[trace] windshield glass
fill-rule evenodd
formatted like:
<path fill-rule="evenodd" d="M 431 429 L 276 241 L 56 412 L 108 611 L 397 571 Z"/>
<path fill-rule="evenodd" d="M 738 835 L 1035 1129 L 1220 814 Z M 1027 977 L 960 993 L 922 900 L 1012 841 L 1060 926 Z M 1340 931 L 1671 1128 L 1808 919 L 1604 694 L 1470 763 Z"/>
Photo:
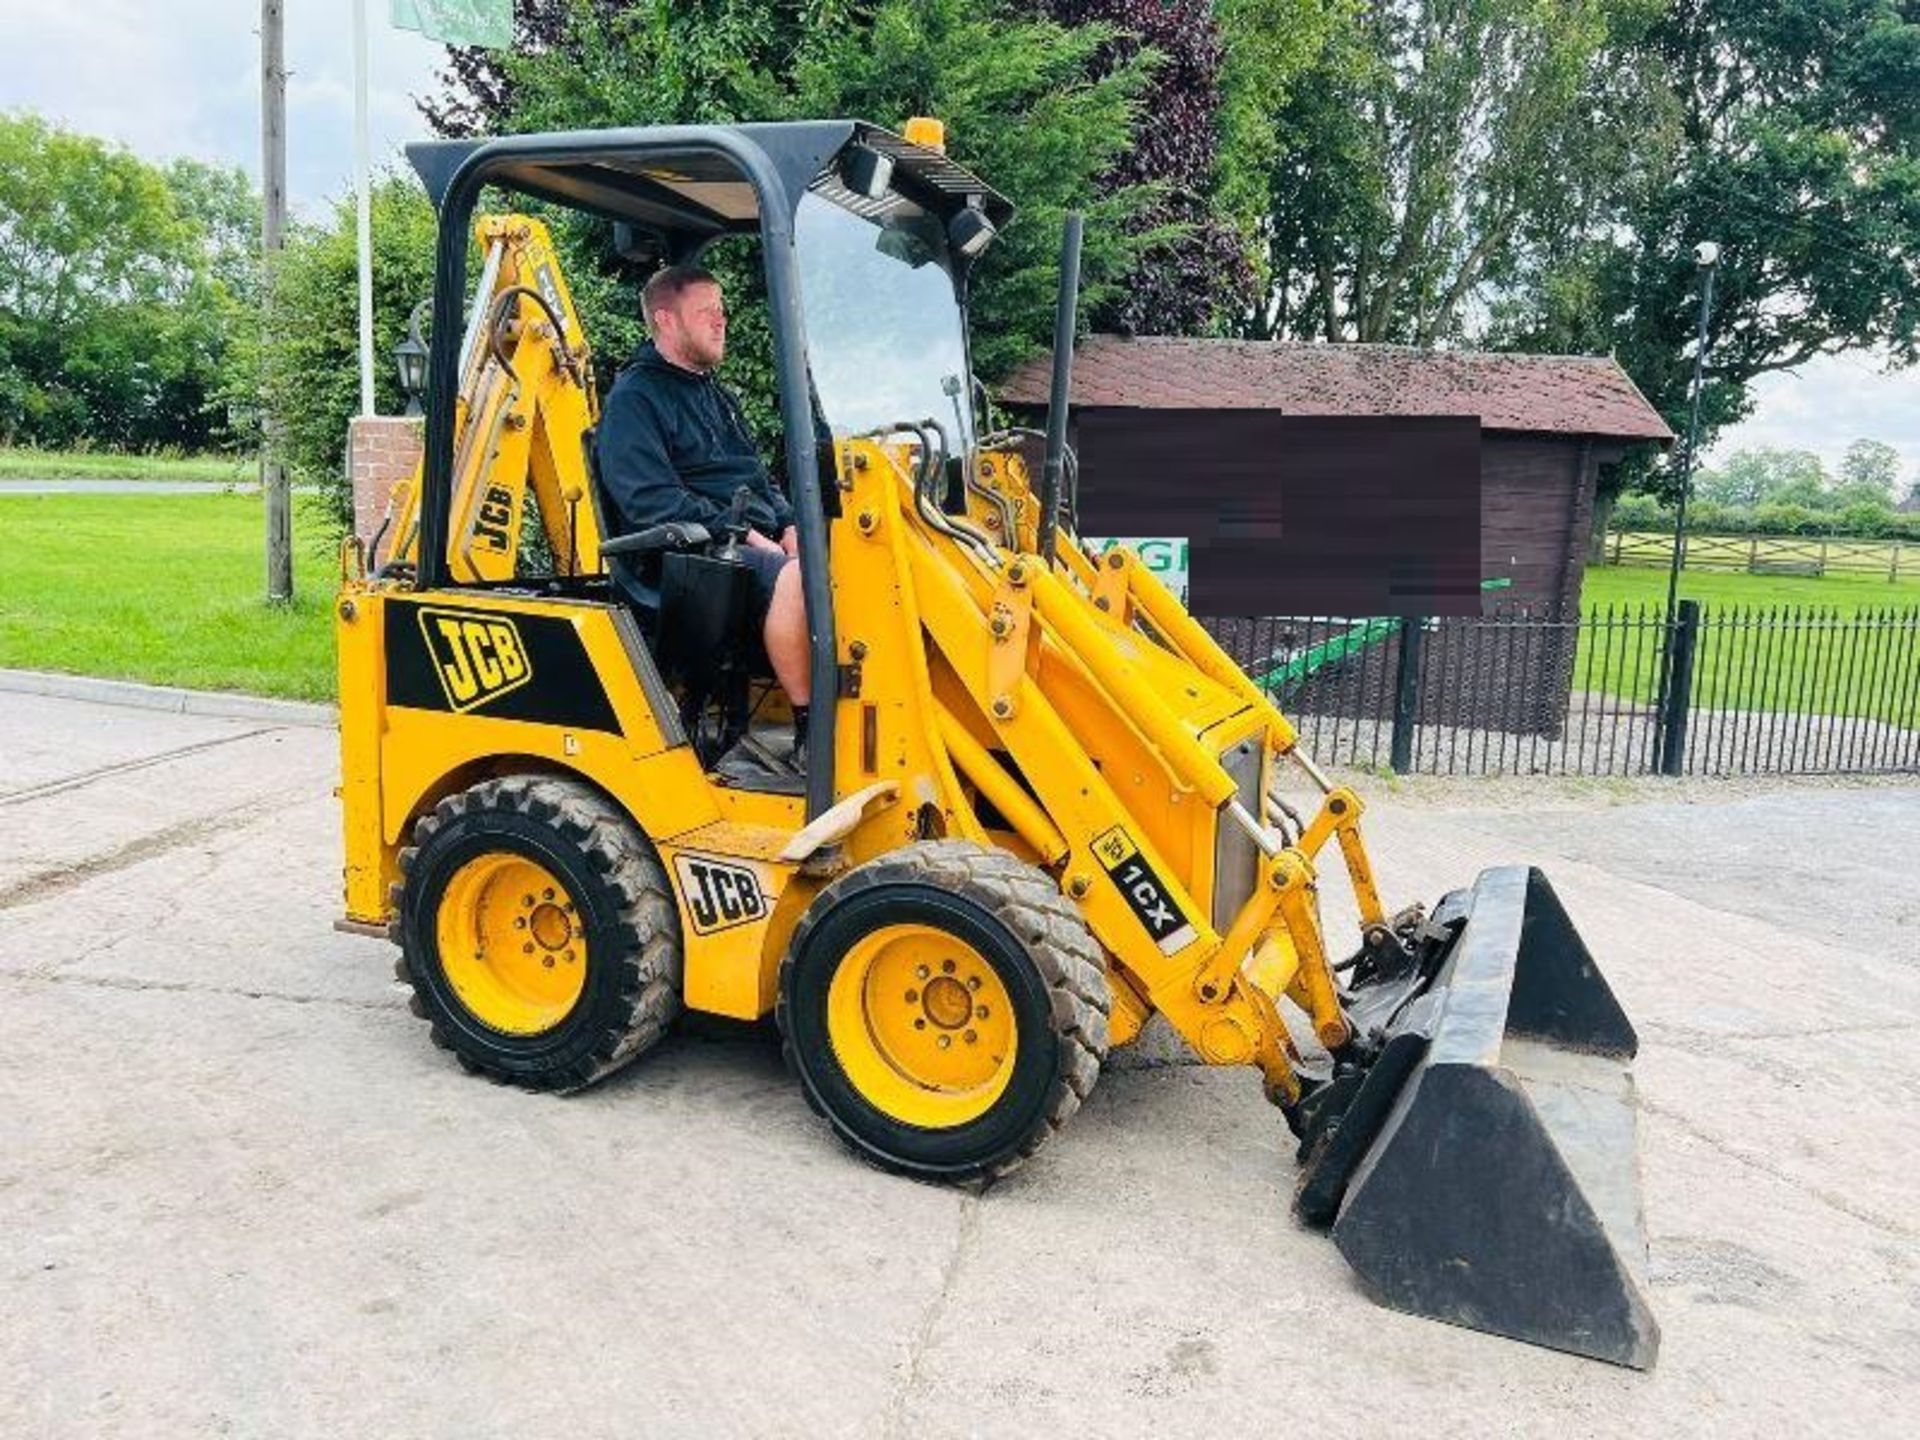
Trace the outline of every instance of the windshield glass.
<path fill-rule="evenodd" d="M 940 218 L 896 197 L 885 218 L 865 219 L 812 191 L 802 198 L 796 217 L 795 246 L 811 371 L 823 418 L 834 435 L 844 436 L 911 421 L 936 420 L 945 434 L 950 455 L 965 452 L 972 444 L 971 400 L 961 314 L 952 277 L 945 227 Z"/>

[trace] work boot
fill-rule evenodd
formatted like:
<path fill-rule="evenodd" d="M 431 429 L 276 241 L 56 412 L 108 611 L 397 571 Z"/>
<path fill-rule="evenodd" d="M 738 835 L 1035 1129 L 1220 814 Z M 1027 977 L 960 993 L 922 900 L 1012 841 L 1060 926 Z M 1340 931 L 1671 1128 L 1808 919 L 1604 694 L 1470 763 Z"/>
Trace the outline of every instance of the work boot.
<path fill-rule="evenodd" d="M 804 771 L 806 767 L 806 742 L 810 710 L 808 705 L 796 704 L 792 706 L 794 730 L 794 743 L 789 759 L 789 763 L 795 771 Z"/>

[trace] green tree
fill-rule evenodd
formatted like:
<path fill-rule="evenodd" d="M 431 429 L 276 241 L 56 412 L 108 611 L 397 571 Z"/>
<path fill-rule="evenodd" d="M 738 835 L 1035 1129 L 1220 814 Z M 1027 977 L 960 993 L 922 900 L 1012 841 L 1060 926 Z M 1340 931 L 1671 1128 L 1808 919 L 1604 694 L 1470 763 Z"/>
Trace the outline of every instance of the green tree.
<path fill-rule="evenodd" d="M 1837 502 L 1842 506 L 1861 504 L 1890 507 L 1896 494 L 1901 466 L 1900 455 L 1896 448 L 1882 441 L 1863 438 L 1852 441 L 1844 455 L 1836 485 Z"/>
<path fill-rule="evenodd" d="M 1347 22 L 1357 0 L 1213 0 L 1224 47 L 1219 69 L 1218 148 L 1210 188 L 1216 207 L 1241 232 L 1242 244 L 1255 267 L 1256 293 L 1265 296 L 1270 279 L 1267 232 L 1273 221 L 1273 186 L 1281 153 L 1281 118 L 1305 77 L 1312 75 L 1337 26 Z"/>
<path fill-rule="evenodd" d="M 948 0 L 815 0 L 800 6 L 765 0 L 692 0 L 663 6 L 616 0 L 522 0 L 515 10 L 523 48 L 512 54 L 451 53 L 446 92 L 422 107 L 449 134 L 693 122 L 719 123 L 855 115 L 898 127 L 916 113 L 944 119 L 951 153 L 1015 200 L 1020 212 L 984 261 L 974 287 L 975 364 L 992 379 L 1049 342 L 1061 219 L 1073 207 L 1090 215 L 1083 269 L 1085 308 L 1092 313 L 1115 300 L 1135 259 L 1155 237 L 1132 226 L 1154 197 L 1147 185 L 1103 189 L 1098 182 L 1127 151 L 1152 57 L 1139 53 L 1116 62 L 1106 53 L 1117 32 L 1103 24 L 1064 26 L 1017 7 Z M 556 228 L 589 330 L 601 354 L 615 356 L 634 337 L 632 277 L 610 262 L 603 229 L 564 215 Z M 773 417 L 763 324 L 749 312 L 757 290 L 751 256 L 736 246 L 719 261 L 743 313 L 727 367 L 763 432 Z"/>
<path fill-rule="evenodd" d="M 340 200 L 325 225 L 295 225 L 276 268 L 271 306 L 264 317 L 258 357 L 265 397 L 282 429 L 283 456 L 295 481 L 320 486 L 330 518 L 343 529 L 352 522 L 351 490 L 344 464 L 348 422 L 359 409 L 356 211 L 351 198 Z M 371 196 L 377 408 L 395 414 L 405 404 L 389 356 L 415 306 L 431 296 L 436 216 L 422 189 L 409 177 L 387 176 L 374 183 Z"/>
<path fill-rule="evenodd" d="M 98 139 L 61 130 L 30 114 L 0 115 L 0 437 L 51 445 L 90 441 L 121 446 L 205 446 L 223 433 L 225 410 L 220 403 L 230 324 L 247 283 L 246 267 L 227 241 L 257 203 L 243 176 L 188 161 L 158 168 Z"/>
<path fill-rule="evenodd" d="M 1693 494 L 1702 500 L 1731 507 L 1747 507 L 1778 503 L 1819 505 L 1827 492 L 1827 482 L 1820 456 L 1812 452 L 1761 447 L 1736 451 L 1719 470 L 1702 470 L 1696 477 Z"/>
<path fill-rule="evenodd" d="M 1516 300 L 1506 335 L 1529 348 L 1610 350 L 1678 432 L 1685 428 L 1700 284 L 1692 247 L 1708 239 L 1722 246 L 1710 332 L 1709 369 L 1702 399 L 1702 441 L 1748 412 L 1750 381 L 1826 353 L 1881 344 L 1899 365 L 1920 357 L 1920 30 L 1912 5 L 1880 0 L 1675 0 L 1661 9 L 1632 52 L 1634 65 L 1651 65 L 1654 78 L 1637 160 L 1610 216 L 1562 249 L 1534 288 Z M 1671 466 L 1647 476 L 1645 466 L 1621 477 L 1671 490 Z"/>
<path fill-rule="evenodd" d="M 1639 100 L 1637 72 L 1617 63 L 1621 46 L 1642 25 L 1648 0 L 1400 0 L 1330 7 L 1324 43 L 1277 113 L 1267 238 L 1270 285 L 1265 304 L 1248 325 L 1253 335 L 1424 344 L 1475 337 L 1491 296 L 1544 268 L 1544 258 L 1589 226 L 1632 163 Z"/>

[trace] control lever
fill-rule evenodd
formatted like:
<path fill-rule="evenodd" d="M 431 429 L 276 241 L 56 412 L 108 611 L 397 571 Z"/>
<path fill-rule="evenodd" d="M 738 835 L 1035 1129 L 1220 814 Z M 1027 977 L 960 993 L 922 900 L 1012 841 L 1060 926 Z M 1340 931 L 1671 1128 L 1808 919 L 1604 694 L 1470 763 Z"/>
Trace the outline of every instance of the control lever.
<path fill-rule="evenodd" d="M 751 527 L 746 517 L 753 498 L 753 492 L 749 486 L 741 485 L 735 490 L 726 524 L 726 539 L 714 552 L 717 558 L 732 560 L 737 559 L 740 548 L 744 546 Z"/>

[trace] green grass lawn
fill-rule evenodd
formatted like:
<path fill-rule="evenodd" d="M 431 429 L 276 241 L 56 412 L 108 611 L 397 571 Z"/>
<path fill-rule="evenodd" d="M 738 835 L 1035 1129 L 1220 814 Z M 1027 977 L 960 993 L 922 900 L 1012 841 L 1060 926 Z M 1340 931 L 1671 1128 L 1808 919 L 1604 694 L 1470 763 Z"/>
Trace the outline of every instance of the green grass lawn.
<path fill-rule="evenodd" d="M 257 479 L 257 463 L 252 456 L 212 455 L 128 454 L 100 451 L 63 451 L 0 447 L 0 479 L 98 479 L 248 483 Z"/>
<path fill-rule="evenodd" d="M 1856 577 L 1810 578 L 1686 572 L 1681 579 L 1680 598 L 1701 601 L 1703 622 L 1692 691 L 1696 706 L 1872 716 L 1902 725 L 1920 725 L 1920 620 L 1920 579 L 1896 583 Z M 1659 627 L 1637 621 L 1642 606 L 1649 616 L 1665 605 L 1667 572 L 1633 567 L 1588 568 L 1583 589 L 1583 610 L 1613 606 L 1614 625 L 1582 628 L 1572 686 L 1650 704 L 1657 692 L 1661 644 Z M 1772 624 L 1736 616 L 1735 610 L 1778 609 L 1783 615 Z M 1886 623 L 1876 621 L 1874 612 L 1897 611 Z"/>
<path fill-rule="evenodd" d="M 324 527 L 296 497 L 296 601 L 288 608 L 264 603 L 263 501 L 251 495 L 0 496 L 7 559 L 0 566 L 0 665 L 313 700 L 333 699 L 335 679 L 330 616 L 337 561 Z M 1912 625 L 1862 639 L 1843 627 L 1810 623 L 1809 607 L 1836 608 L 1844 614 L 1920 605 L 1920 583 L 1688 573 L 1681 594 L 1702 601 L 1710 615 L 1733 605 L 1800 607 L 1801 619 L 1767 641 L 1760 629 L 1706 630 L 1694 687 L 1699 704 L 1873 714 L 1902 724 L 1920 724 L 1920 684 L 1868 683 L 1906 675 L 1920 663 L 1920 634 Z M 1605 634 L 1584 628 L 1574 667 L 1573 686 L 1649 702 L 1656 691 L 1660 633 L 1652 625 Z M 1664 571 L 1603 567 L 1586 571 L 1585 604 L 1656 608 L 1665 602 Z"/>
<path fill-rule="evenodd" d="M 1682 573 L 1679 597 L 1699 601 L 1705 609 L 1733 606 L 1793 606 L 1840 610 L 1848 614 L 1890 607 L 1900 609 L 1920 606 L 1920 574 L 1891 584 L 1887 580 L 1856 576 L 1819 578 L 1688 571 Z M 1647 567 L 1588 567 L 1581 594 L 1583 607 L 1614 604 L 1665 606 L 1669 572 Z"/>
<path fill-rule="evenodd" d="M 264 503 L 258 496 L 211 494 L 177 496 L 103 495 L 0 496 L 0 532 L 5 534 L 5 559 L 0 564 L 0 666 L 58 671 L 204 689 L 233 690 L 305 700 L 332 700 L 336 684 L 330 610 L 338 565 L 324 528 L 296 497 L 295 601 L 286 607 L 264 602 Z"/>

